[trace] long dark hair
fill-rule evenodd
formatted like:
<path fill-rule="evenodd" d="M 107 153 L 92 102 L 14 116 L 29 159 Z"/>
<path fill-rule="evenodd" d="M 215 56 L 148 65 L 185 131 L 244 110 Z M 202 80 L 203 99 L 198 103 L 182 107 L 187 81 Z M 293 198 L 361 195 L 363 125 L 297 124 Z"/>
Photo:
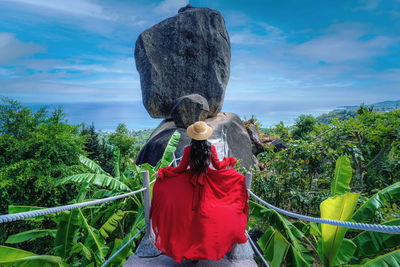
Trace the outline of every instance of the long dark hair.
<path fill-rule="evenodd" d="M 209 166 L 211 157 L 212 156 L 211 149 L 211 143 L 206 140 L 202 140 L 200 141 L 192 139 L 191 144 L 190 158 L 191 168 L 191 172 L 194 173 L 200 174 L 206 171 L 208 166 Z"/>

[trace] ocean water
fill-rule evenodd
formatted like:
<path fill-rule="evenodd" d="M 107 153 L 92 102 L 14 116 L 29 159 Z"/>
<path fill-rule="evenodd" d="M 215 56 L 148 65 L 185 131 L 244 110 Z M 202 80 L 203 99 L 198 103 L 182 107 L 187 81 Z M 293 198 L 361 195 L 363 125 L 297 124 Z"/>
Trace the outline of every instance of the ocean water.
<path fill-rule="evenodd" d="M 129 129 L 133 129 L 137 130 L 157 127 L 162 120 L 151 118 L 144 107 L 141 101 L 125 102 L 87 102 L 65 103 L 55 103 L 47 104 L 52 111 L 56 106 L 61 106 L 66 114 L 68 122 L 75 125 L 82 123 L 90 124 L 94 123 L 96 129 L 100 129 L 106 131 L 113 131 L 119 123 L 125 123 Z M 331 110 L 335 106 L 327 106 L 315 104 L 303 103 L 272 102 L 260 101 L 238 101 L 226 100 L 222 109 L 223 112 L 229 112 L 236 113 L 241 119 L 250 118 L 253 114 L 260 121 L 263 127 L 269 127 L 278 124 L 281 120 L 287 125 L 293 124 L 296 118 L 302 114 L 311 114 L 315 116 Z M 46 104 L 42 103 L 22 103 L 35 110 Z"/>
<path fill-rule="evenodd" d="M 36 103 L 23 103 L 27 106 L 35 110 L 38 109 L 44 105 L 48 105 L 48 110 L 52 110 L 60 105 L 66 114 L 66 118 L 68 123 L 76 125 L 81 123 L 90 124 L 94 123 L 96 129 L 107 131 L 113 131 L 119 123 L 125 123 L 129 129 L 140 129 L 155 128 L 163 119 L 155 119 L 150 117 L 143 105 L 141 101 L 133 101 L 131 102 L 88 102 L 66 103 L 54 103 L 50 104 Z"/>

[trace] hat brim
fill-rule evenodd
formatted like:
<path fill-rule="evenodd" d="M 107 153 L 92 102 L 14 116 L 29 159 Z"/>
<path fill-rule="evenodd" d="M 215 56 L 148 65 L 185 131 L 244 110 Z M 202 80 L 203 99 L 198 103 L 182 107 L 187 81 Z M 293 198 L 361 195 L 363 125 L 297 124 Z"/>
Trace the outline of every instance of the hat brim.
<path fill-rule="evenodd" d="M 212 134 L 213 133 L 213 129 L 209 126 L 207 124 L 207 129 L 206 133 L 202 134 L 197 134 L 193 129 L 194 125 L 192 124 L 187 128 L 187 132 L 188 136 L 195 140 L 197 140 L 199 141 L 208 139 Z"/>

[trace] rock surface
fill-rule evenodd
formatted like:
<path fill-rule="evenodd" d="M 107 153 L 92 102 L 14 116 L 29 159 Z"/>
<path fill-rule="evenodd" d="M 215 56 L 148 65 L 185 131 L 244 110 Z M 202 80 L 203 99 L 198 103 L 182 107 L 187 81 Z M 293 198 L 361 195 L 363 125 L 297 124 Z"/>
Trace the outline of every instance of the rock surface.
<path fill-rule="evenodd" d="M 190 260 L 186 260 L 181 264 L 174 262 L 173 259 L 165 255 L 161 255 L 157 257 L 151 258 L 140 258 L 136 255 L 132 255 L 125 263 L 123 266 L 126 267 L 164 267 L 168 266 L 173 267 L 183 266 L 206 267 L 257 267 L 257 263 L 253 260 L 237 261 L 232 261 L 225 257 L 219 261 L 201 260 L 196 263 Z"/>
<path fill-rule="evenodd" d="M 209 111 L 209 108 L 207 100 L 199 94 L 193 94 L 189 95 L 183 96 L 177 99 L 176 102 L 171 111 L 171 115 L 174 122 L 177 127 L 185 128 L 199 120 L 203 121 L 207 119 Z"/>
<path fill-rule="evenodd" d="M 224 20 L 218 11 L 206 8 L 189 7 L 182 9 L 180 13 L 157 24 L 142 33 L 136 41 L 135 54 L 136 67 L 140 75 L 143 104 L 152 118 L 171 118 L 170 111 L 179 97 L 195 93 L 201 95 L 208 101 L 209 109 L 209 116 L 216 116 L 221 110 L 230 71 L 230 43 Z"/>
<path fill-rule="evenodd" d="M 250 137 L 250 139 L 252 143 L 252 153 L 256 155 L 264 151 L 264 149 L 259 137 L 256 126 L 253 124 L 249 124 L 249 128 L 247 128 L 248 133 Z"/>
<path fill-rule="evenodd" d="M 136 251 L 136 255 L 138 255 L 140 257 L 153 257 L 158 256 L 162 253 L 161 252 L 154 244 L 155 244 L 155 236 L 153 231 L 151 231 L 150 235 L 146 230 L 146 233 L 139 244 L 139 245 Z"/>
<path fill-rule="evenodd" d="M 246 243 L 240 244 L 235 244 L 229 254 L 229 258 L 233 261 L 239 261 L 252 260 L 254 255 L 253 249 L 252 249 L 250 244 L 248 240 Z"/>
<path fill-rule="evenodd" d="M 239 117 L 233 113 L 219 113 L 218 116 L 206 119 L 206 123 L 213 128 L 213 134 L 210 139 L 219 139 L 223 137 L 223 131 L 226 135 L 226 141 L 229 148 L 229 152 L 228 156 L 232 156 L 238 159 L 241 159 L 241 165 L 247 169 L 254 164 L 252 158 L 251 143 L 247 131 Z M 136 164 L 148 163 L 154 166 L 160 159 L 171 136 L 176 129 L 182 134 L 175 153 L 177 157 L 181 157 L 185 146 L 190 145 L 191 138 L 187 134 L 185 128 L 178 128 L 172 120 L 164 120 L 154 131 L 140 152 L 137 159 Z"/>

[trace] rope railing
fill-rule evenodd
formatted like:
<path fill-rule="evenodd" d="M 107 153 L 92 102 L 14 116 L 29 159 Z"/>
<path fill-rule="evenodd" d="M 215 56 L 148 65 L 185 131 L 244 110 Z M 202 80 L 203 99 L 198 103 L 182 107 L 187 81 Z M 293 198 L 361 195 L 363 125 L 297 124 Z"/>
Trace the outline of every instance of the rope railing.
<path fill-rule="evenodd" d="M 46 215 L 48 214 L 60 212 L 62 211 L 85 207 L 87 206 L 94 205 L 123 198 L 124 198 L 144 191 L 148 189 L 145 187 L 138 190 L 132 192 L 111 197 L 84 202 L 67 205 L 57 207 L 47 208 L 43 209 L 17 213 L 13 214 L 0 215 L 0 223 L 4 223 L 19 220 L 21 220 L 33 217 Z"/>
<path fill-rule="evenodd" d="M 116 196 L 84 202 L 61 206 L 57 207 L 47 208 L 36 210 L 11 214 L 0 215 L 0 224 L 3 223 L 26 219 L 29 218 L 55 213 L 78 208 L 82 208 L 87 206 L 94 205 L 123 198 L 128 197 L 141 192 L 147 191 L 147 194 L 144 194 L 145 201 L 149 201 L 150 195 L 149 188 L 150 190 L 150 185 L 154 183 L 157 180 L 155 179 L 151 182 L 149 182 L 148 172 L 147 171 L 143 173 L 143 177 L 144 187 L 138 190 L 124 194 Z M 101 267 L 103 267 L 110 263 L 115 256 L 117 255 L 137 237 L 144 230 L 149 227 L 148 217 L 149 209 L 149 203 L 145 203 L 146 209 L 145 213 L 146 221 L 146 225 L 138 232 L 126 243 L 107 260 Z M 172 157 L 173 159 L 169 165 L 170 166 L 172 165 L 177 166 L 177 161 L 183 157 L 175 158 L 175 155 L 172 151 Z"/>
<path fill-rule="evenodd" d="M 361 230 L 364 230 L 385 233 L 396 234 L 400 234 L 400 226 L 393 226 L 381 225 L 373 224 L 359 223 L 344 221 L 340 221 L 328 219 L 314 217 L 302 215 L 284 210 L 274 206 L 266 202 L 252 192 L 248 189 L 249 194 L 262 204 L 278 212 L 288 216 L 307 221 L 311 221 L 311 222 L 328 224 L 343 227 Z"/>
<path fill-rule="evenodd" d="M 0 224 L 13 221 L 25 219 L 38 216 L 42 216 L 48 214 L 94 205 L 127 197 L 138 193 L 146 191 L 144 194 L 145 202 L 145 213 L 146 225 L 138 232 L 103 264 L 102 267 L 106 266 L 117 255 L 137 237 L 144 230 L 149 231 L 150 220 L 148 219 L 150 207 L 150 185 L 154 183 L 156 179 L 150 182 L 148 173 L 147 171 L 143 173 L 143 188 L 132 192 L 111 197 L 73 204 L 57 207 L 48 208 L 37 210 L 12 214 L 0 215 Z M 372 224 L 358 223 L 319 218 L 303 215 L 287 211 L 274 206 L 266 202 L 256 195 L 249 189 L 251 184 L 251 175 L 249 172 L 246 176 L 246 187 L 247 185 L 249 195 L 251 196 L 265 206 L 285 215 L 307 221 L 318 223 L 323 223 L 343 227 L 378 232 L 394 234 L 400 234 L 400 226 L 392 226 Z M 246 236 L 247 236 L 250 244 L 262 260 L 267 267 L 270 267 L 247 232 L 246 231 Z M 169 165 L 177 166 L 177 162 L 183 157 L 175 158 L 175 155 L 172 151 L 172 159 L 173 159 Z"/>
<path fill-rule="evenodd" d="M 0 224 L 13 221 L 21 220 L 33 217 L 41 216 L 53 213 L 80 208 L 92 205 L 96 205 L 102 203 L 119 199 L 127 197 L 147 190 L 148 188 L 144 187 L 135 191 L 120 195 L 96 200 L 78 203 L 67 205 L 57 207 L 47 208 L 25 212 L 20 212 L 20 213 L 0 215 Z M 174 158 L 169 165 L 170 166 L 175 163 L 183 157 L 178 158 Z M 154 179 L 150 184 L 154 183 L 156 179 Z"/>

